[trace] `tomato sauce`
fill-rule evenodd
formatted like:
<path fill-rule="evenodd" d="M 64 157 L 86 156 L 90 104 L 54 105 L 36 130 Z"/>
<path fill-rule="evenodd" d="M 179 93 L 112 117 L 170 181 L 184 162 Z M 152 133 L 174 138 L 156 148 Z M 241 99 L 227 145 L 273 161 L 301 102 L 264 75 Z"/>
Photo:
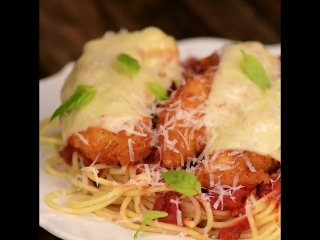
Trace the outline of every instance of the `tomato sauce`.
<path fill-rule="evenodd" d="M 70 165 L 72 164 L 72 157 L 73 153 L 75 150 L 72 146 L 68 144 L 69 145 L 66 145 L 63 149 L 59 151 L 59 155 L 63 158 L 66 163 Z"/>
<path fill-rule="evenodd" d="M 209 67 L 216 66 L 219 64 L 220 58 L 218 54 L 216 53 L 214 53 L 200 60 L 194 57 L 190 57 L 183 62 L 182 65 L 184 69 L 183 75 L 186 79 L 191 76 L 195 74 L 198 74 L 209 68 Z"/>
<path fill-rule="evenodd" d="M 281 190 L 281 180 L 279 179 L 272 186 L 271 182 L 270 184 L 259 185 L 257 191 L 257 196 L 260 198 L 264 197 L 266 195 L 272 191 L 277 191 L 278 193 L 271 196 L 269 198 L 270 201 L 274 201 L 276 205 L 276 207 L 279 207 L 280 203 L 281 199 L 280 201 L 281 195 L 280 196 Z"/>
<path fill-rule="evenodd" d="M 163 218 L 159 218 L 158 221 L 161 222 L 178 225 L 177 220 L 177 211 L 178 209 L 176 204 L 175 203 L 171 203 L 170 200 L 172 199 L 176 201 L 176 200 L 182 195 L 176 192 L 168 192 L 163 196 L 157 197 L 153 207 L 153 210 L 158 211 L 163 211 L 168 213 L 168 216 Z"/>
<path fill-rule="evenodd" d="M 62 157 L 67 164 L 72 165 L 72 156 L 74 151 L 77 151 L 70 145 L 66 145 L 63 149 L 59 151 L 59 155 Z M 93 161 L 89 159 L 84 157 L 83 159 L 83 163 L 86 167 L 91 165 Z M 98 177 L 102 177 L 101 176 L 103 172 L 104 171 L 99 170 Z"/>
<path fill-rule="evenodd" d="M 236 225 L 232 227 L 228 228 L 222 229 L 218 232 L 218 236 L 219 240 L 237 240 L 239 239 L 242 232 L 246 230 L 250 229 L 250 225 L 247 219 L 248 218 L 245 218 Z"/>
<path fill-rule="evenodd" d="M 220 202 L 217 208 L 217 209 L 221 210 L 239 210 L 245 206 L 245 203 L 247 198 L 256 187 L 255 185 L 244 185 L 244 187 L 239 189 L 234 192 L 232 196 L 226 195 L 223 196 L 223 202 Z M 207 194 L 210 198 L 210 203 L 213 209 L 214 202 L 215 203 L 219 198 L 219 194 L 217 193 L 210 192 L 210 188 L 208 194 Z"/>

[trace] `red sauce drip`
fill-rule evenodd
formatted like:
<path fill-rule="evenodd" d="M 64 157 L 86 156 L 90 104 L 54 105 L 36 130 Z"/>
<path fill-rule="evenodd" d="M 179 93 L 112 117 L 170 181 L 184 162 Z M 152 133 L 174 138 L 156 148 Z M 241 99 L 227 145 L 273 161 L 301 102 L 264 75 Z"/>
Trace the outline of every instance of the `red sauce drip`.
<path fill-rule="evenodd" d="M 220 210 L 222 206 L 222 210 L 239 210 L 245 206 L 245 202 L 247 198 L 256 187 L 255 185 L 244 185 L 244 187 L 234 192 L 232 196 L 224 195 L 223 198 L 223 204 L 220 202 L 217 208 L 218 209 Z M 219 196 L 219 194 L 217 193 L 213 193 L 209 191 L 208 195 L 210 198 L 210 203 L 213 209 L 215 209 L 213 207 L 214 203 L 218 200 Z"/>
<path fill-rule="evenodd" d="M 72 158 L 73 152 L 76 150 L 70 145 L 66 145 L 63 149 L 59 151 L 59 155 L 63 158 L 66 163 L 70 165 L 72 164 Z"/>
<path fill-rule="evenodd" d="M 279 207 L 281 195 L 280 196 L 281 190 L 281 180 L 279 179 L 272 186 L 271 182 L 270 184 L 267 184 L 259 185 L 257 193 L 257 195 L 260 199 L 261 198 L 268 194 L 272 191 L 276 191 L 280 194 L 275 194 L 269 197 L 270 202 L 271 201 L 274 201 L 276 205 L 276 207 Z"/>
<path fill-rule="evenodd" d="M 235 192 L 233 196 L 236 198 L 235 202 L 232 201 L 229 196 L 225 196 L 224 201 L 224 209 L 232 210 L 233 213 L 240 212 L 243 214 L 245 200 L 248 196 L 255 188 L 255 186 L 245 186 L 245 187 Z M 242 220 L 236 225 L 229 228 L 221 229 L 218 234 L 219 240 L 238 240 L 242 232 L 251 228 L 248 221 L 246 217 L 246 219 Z M 268 194 L 272 191 L 276 191 L 280 194 L 275 194 L 269 197 L 269 201 L 275 201 L 278 207 L 280 202 L 281 180 L 277 180 L 273 185 L 271 184 L 259 184 L 256 189 L 257 189 L 256 194 L 258 198 L 261 198 Z M 243 198 L 244 200 L 243 204 L 242 204 Z"/>
<path fill-rule="evenodd" d="M 268 184 L 259 185 L 257 193 L 258 197 L 261 198 L 268 194 L 269 193 L 273 190 L 279 191 L 280 193 L 281 189 L 281 181 L 280 179 L 276 181 L 273 185 L 273 188 L 271 184 L 272 183 Z"/>
<path fill-rule="evenodd" d="M 83 158 L 83 163 L 85 167 L 86 167 L 90 166 L 93 162 L 91 159 L 84 157 Z M 101 177 L 101 176 L 103 172 L 103 169 L 99 170 L 99 171 L 97 175 L 99 176 L 97 177 Z"/>
<path fill-rule="evenodd" d="M 183 62 L 182 65 L 184 69 L 183 76 L 187 79 L 195 74 L 197 74 L 201 73 L 206 70 L 210 67 L 216 66 L 219 64 L 220 58 L 218 54 L 216 53 L 214 53 L 200 60 L 194 57 L 190 57 Z"/>
<path fill-rule="evenodd" d="M 246 217 L 245 219 L 241 220 L 238 224 L 229 228 L 222 229 L 218 232 L 218 236 L 219 240 L 238 240 L 240 237 L 241 233 L 245 230 L 246 230 L 250 229 L 250 225 Z"/>
<path fill-rule="evenodd" d="M 163 218 L 159 218 L 158 221 L 161 222 L 178 225 L 177 224 L 177 217 L 176 213 L 178 209 L 176 204 L 175 203 L 171 203 L 170 200 L 172 199 L 176 201 L 181 195 L 181 194 L 174 192 L 167 192 L 164 197 L 157 197 L 153 207 L 153 210 L 158 211 L 163 211 L 168 213 L 168 216 Z"/>
<path fill-rule="evenodd" d="M 74 151 L 77 151 L 70 145 L 66 145 L 63 149 L 59 151 L 59 155 L 63 158 L 66 163 L 70 165 L 72 164 L 72 156 Z M 83 159 L 83 163 L 86 167 L 91 165 L 93 161 L 85 157 Z M 101 177 L 101 176 L 103 172 L 102 170 L 99 170 L 98 176 Z"/>
<path fill-rule="evenodd" d="M 187 78 L 193 75 L 201 72 L 202 68 L 202 67 L 199 60 L 194 57 L 189 57 L 189 58 L 185 60 L 182 64 L 182 65 L 184 69 L 183 75 L 186 79 Z"/>

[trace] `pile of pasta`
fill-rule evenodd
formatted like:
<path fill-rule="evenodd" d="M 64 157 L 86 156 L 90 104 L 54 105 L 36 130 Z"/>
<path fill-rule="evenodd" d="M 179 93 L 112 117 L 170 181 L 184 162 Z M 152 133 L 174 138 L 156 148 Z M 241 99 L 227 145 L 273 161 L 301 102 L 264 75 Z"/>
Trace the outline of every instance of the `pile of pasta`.
<path fill-rule="evenodd" d="M 146 174 L 153 174 L 160 167 L 140 164 L 122 167 L 118 165 L 94 164 L 88 167 L 83 164 L 83 158 L 75 152 L 72 157 L 72 165 L 67 164 L 59 154 L 59 150 L 64 146 L 60 135 L 46 135 L 54 128 L 47 118 L 40 123 L 40 141 L 51 146 L 52 156 L 45 161 L 44 166 L 45 170 L 54 177 L 67 179 L 72 183 L 71 187 L 51 192 L 45 199 L 47 205 L 53 209 L 69 214 L 80 214 L 90 213 L 112 220 L 128 228 L 135 230 L 140 228 L 144 213 L 152 210 L 157 196 L 170 192 L 174 190 L 166 184 L 151 187 L 146 180 L 150 176 Z M 271 192 L 259 199 L 247 202 L 245 214 L 240 216 L 231 216 L 230 211 L 213 209 L 205 194 L 180 198 L 178 204 L 183 217 L 182 226 L 159 222 L 153 219 L 141 231 L 177 235 L 188 235 L 197 239 L 206 240 L 218 235 L 219 230 L 236 226 L 239 222 L 248 221 L 251 229 L 243 231 L 239 239 L 278 239 L 280 235 L 280 208 L 279 204 L 280 188 L 274 188 Z M 68 197 L 63 207 L 54 200 L 61 197 Z"/>

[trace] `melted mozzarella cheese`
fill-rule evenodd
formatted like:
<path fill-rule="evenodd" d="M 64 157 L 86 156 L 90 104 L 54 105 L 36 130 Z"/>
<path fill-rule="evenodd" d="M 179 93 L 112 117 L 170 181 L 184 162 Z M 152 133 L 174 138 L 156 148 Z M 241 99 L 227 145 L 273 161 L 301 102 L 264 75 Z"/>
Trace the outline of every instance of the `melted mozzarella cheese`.
<path fill-rule="evenodd" d="M 71 135 L 79 131 L 85 130 L 90 126 L 98 127 L 117 133 L 124 129 L 128 134 L 135 133 L 134 128 L 142 116 L 149 116 L 152 112 L 151 107 L 155 100 L 155 97 L 146 86 L 146 81 L 154 81 L 160 83 L 166 90 L 171 87 L 172 82 L 179 86 L 182 80 L 181 74 L 182 70 L 179 63 L 179 56 L 176 42 L 174 38 L 165 34 L 157 28 L 150 27 L 141 31 L 131 32 L 107 33 L 101 38 L 90 41 L 84 47 L 83 53 L 76 63 L 72 71 L 66 80 L 61 93 L 61 98 L 62 102 L 68 99 L 73 93 L 78 85 L 82 84 L 94 86 L 97 91 L 97 93 L 93 100 L 84 106 L 73 110 L 61 117 L 61 125 L 64 141 Z M 138 73 L 131 79 L 121 71 L 117 61 L 117 56 L 121 53 L 125 53 L 138 60 L 141 67 Z"/>
<path fill-rule="evenodd" d="M 251 151 L 263 155 L 269 155 L 280 162 L 280 82 L 281 78 L 280 74 L 280 59 L 268 52 L 266 48 L 260 43 L 256 42 L 244 42 L 226 46 L 220 51 L 221 57 L 219 68 L 214 78 L 212 85 L 212 90 L 208 99 L 208 105 L 206 110 L 205 121 L 208 130 L 207 135 L 208 143 L 205 150 L 206 154 L 211 154 L 215 151 L 230 149 L 238 149 Z M 241 67 L 240 62 L 242 58 L 241 49 L 247 53 L 255 56 L 265 69 L 272 85 L 270 89 L 264 90 L 251 81 L 244 73 Z"/>

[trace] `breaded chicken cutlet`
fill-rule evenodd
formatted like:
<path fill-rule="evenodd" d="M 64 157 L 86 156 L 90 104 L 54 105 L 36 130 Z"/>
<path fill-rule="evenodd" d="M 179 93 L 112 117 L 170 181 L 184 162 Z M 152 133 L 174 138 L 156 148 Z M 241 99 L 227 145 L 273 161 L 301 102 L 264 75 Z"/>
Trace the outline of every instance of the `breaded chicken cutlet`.
<path fill-rule="evenodd" d="M 189 158 L 195 158 L 203 149 L 205 145 L 205 128 L 203 120 L 204 112 L 206 101 L 211 89 L 211 85 L 214 78 L 214 74 L 219 63 L 219 55 L 215 53 L 194 64 L 197 64 L 197 73 L 193 75 L 188 76 L 184 84 L 182 85 L 173 93 L 171 98 L 159 107 L 158 117 L 159 119 L 156 128 L 159 144 L 162 163 L 169 169 L 175 169 L 179 167 L 183 167 Z"/>
<path fill-rule="evenodd" d="M 152 116 L 154 112 L 154 105 L 158 100 L 158 90 L 169 91 L 172 85 L 179 86 L 182 80 L 182 68 L 179 61 L 179 53 L 175 39 L 157 28 L 149 27 L 140 31 L 128 32 L 124 31 L 117 33 L 109 32 L 101 38 L 90 41 L 85 45 L 83 53 L 76 62 L 72 71 L 65 81 L 61 93 L 62 102 L 67 103 L 73 99 L 72 105 L 82 104 L 81 105 L 61 115 L 60 120 L 63 138 L 67 144 L 66 148 L 72 148 L 77 151 L 89 162 L 105 163 L 109 165 L 117 164 L 126 165 L 137 162 L 142 162 L 144 158 L 148 156 L 155 143 L 152 126 Z"/>
<path fill-rule="evenodd" d="M 159 113 L 159 122 L 157 126 L 161 160 L 164 165 L 170 169 L 185 168 L 194 173 L 200 181 L 203 188 L 209 188 L 218 183 L 230 186 L 235 183 L 235 178 L 238 185 L 245 184 L 252 184 L 269 183 L 271 174 L 280 168 L 279 142 L 280 138 L 278 128 L 280 121 L 277 105 L 279 94 L 278 87 L 279 59 L 270 55 L 262 45 L 254 42 L 234 44 L 230 47 L 226 46 L 222 52 L 214 54 L 202 60 L 200 65 L 194 62 L 190 68 L 196 71 L 196 74 L 186 74 L 187 78 L 186 83 L 181 85 L 167 102 L 162 105 L 163 109 Z M 267 73 L 272 81 L 274 88 L 268 91 L 264 90 L 250 81 L 241 68 L 241 49 L 255 53 L 266 67 Z M 256 142 L 261 136 L 266 142 Z"/>

